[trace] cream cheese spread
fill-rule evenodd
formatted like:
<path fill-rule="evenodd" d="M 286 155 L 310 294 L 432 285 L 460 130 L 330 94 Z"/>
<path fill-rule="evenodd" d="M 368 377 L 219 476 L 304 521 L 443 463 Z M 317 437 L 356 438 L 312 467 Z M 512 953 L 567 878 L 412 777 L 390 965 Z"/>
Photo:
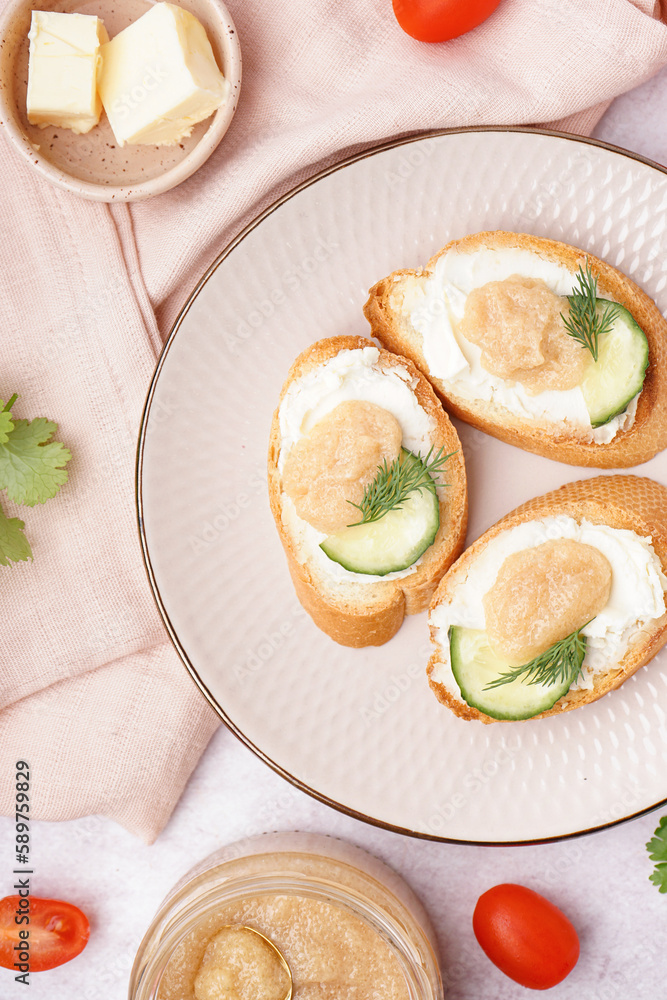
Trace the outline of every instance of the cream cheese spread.
<path fill-rule="evenodd" d="M 484 248 L 463 254 L 453 248 L 437 260 L 434 272 L 425 282 L 413 279 L 407 282 L 402 303 L 392 301 L 392 307 L 409 316 L 411 324 L 422 335 L 424 356 L 431 375 L 450 386 L 457 395 L 468 401 L 481 401 L 499 406 L 521 418 L 562 424 L 586 440 L 600 444 L 610 443 L 619 431 L 629 429 L 634 423 L 638 394 L 623 412 L 601 427 L 593 428 L 581 388 L 557 391 L 552 390 L 530 395 L 519 382 L 513 383 L 489 372 L 481 364 L 481 349 L 462 336 L 459 325 L 464 313 L 466 300 L 471 291 L 492 281 L 502 281 L 516 274 L 541 280 L 557 295 L 565 296 L 573 293 L 575 276 L 569 270 L 530 251 L 516 248 L 493 250 Z"/>
<path fill-rule="evenodd" d="M 385 370 L 378 367 L 379 351 L 376 347 L 341 350 L 337 355 L 291 383 L 280 405 L 279 418 L 281 449 L 277 464 L 278 471 L 282 472 L 289 449 L 319 421 L 341 403 L 348 400 L 362 400 L 376 404 L 391 413 L 399 423 L 403 435 L 402 446 L 413 453 L 425 456 L 430 449 L 437 423 L 420 406 L 414 391 L 417 382 L 403 366 Z M 326 536 L 299 517 L 291 500 L 283 494 L 282 520 L 294 542 L 297 559 L 303 563 L 310 560 L 331 578 L 343 582 L 358 582 L 388 581 L 410 575 L 420 565 L 421 559 L 406 569 L 382 576 L 353 573 L 328 558 L 319 546 Z M 439 488 L 439 496 L 445 493 Z"/>
<path fill-rule="evenodd" d="M 665 593 L 667 581 L 649 537 L 643 537 L 630 530 L 592 524 L 584 520 L 580 523 L 565 515 L 552 517 L 523 523 L 502 532 L 490 541 L 471 563 L 465 579 L 454 587 L 448 600 L 437 606 L 430 614 L 429 621 L 436 630 L 434 637 L 441 649 L 441 659 L 431 676 L 460 701 L 461 694 L 450 667 L 448 628 L 453 625 L 485 630 L 485 617 L 482 599 L 492 586 L 505 559 L 513 553 L 539 545 L 551 539 L 567 538 L 596 547 L 608 560 L 612 568 L 612 586 L 609 600 L 603 609 L 581 632 L 588 638 L 583 673 L 572 689 L 593 689 L 594 676 L 616 666 L 644 625 L 665 614 Z"/>

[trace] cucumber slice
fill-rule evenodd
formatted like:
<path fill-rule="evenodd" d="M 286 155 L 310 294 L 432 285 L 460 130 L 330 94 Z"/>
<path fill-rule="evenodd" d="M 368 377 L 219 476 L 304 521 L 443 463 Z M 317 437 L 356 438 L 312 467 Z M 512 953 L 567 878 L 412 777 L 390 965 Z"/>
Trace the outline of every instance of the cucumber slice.
<path fill-rule="evenodd" d="M 347 527 L 327 537 L 320 546 L 328 557 L 350 571 L 356 573 L 381 576 L 408 568 L 433 544 L 440 524 L 438 499 L 434 484 L 432 489 L 428 487 L 413 491 L 399 508 L 391 510 L 377 521 Z M 419 461 L 417 457 L 406 452 L 404 461 Z"/>
<path fill-rule="evenodd" d="M 630 402 L 642 389 L 649 358 L 649 350 L 647 338 L 628 310 L 619 305 L 611 330 L 599 338 L 597 363 L 590 358 L 581 386 L 593 428 L 599 427 L 624 411 Z M 598 299 L 599 308 L 604 309 L 610 304 L 608 300 Z"/>
<path fill-rule="evenodd" d="M 468 705 L 495 719 L 502 720 L 525 720 L 548 710 L 568 691 L 570 686 L 567 682 L 556 685 L 530 684 L 521 678 L 486 691 L 487 685 L 511 668 L 504 660 L 496 655 L 491 648 L 485 631 L 452 626 L 449 631 L 451 667 L 462 696 Z M 581 663 L 586 652 L 581 650 Z"/>

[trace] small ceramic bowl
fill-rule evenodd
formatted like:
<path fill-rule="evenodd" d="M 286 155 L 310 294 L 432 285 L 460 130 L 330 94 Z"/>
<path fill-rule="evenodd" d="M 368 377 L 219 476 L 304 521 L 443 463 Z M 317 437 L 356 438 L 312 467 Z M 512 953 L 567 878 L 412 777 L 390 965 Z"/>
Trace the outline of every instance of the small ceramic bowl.
<path fill-rule="evenodd" d="M 30 19 L 32 9 L 94 14 L 102 18 L 111 38 L 151 8 L 148 0 L 10 0 L 0 19 L 0 118 L 16 149 L 47 180 L 84 198 L 105 202 L 140 200 L 159 194 L 179 184 L 201 166 L 216 148 L 230 124 L 238 101 L 241 81 L 241 57 L 238 37 L 231 17 L 221 0 L 177 0 L 177 5 L 192 12 L 203 24 L 219 66 L 230 85 L 229 97 L 213 116 L 195 126 L 190 136 L 174 146 L 118 146 L 105 114 L 98 125 L 86 134 L 78 135 L 69 130 L 50 126 L 43 129 L 29 124 L 26 113 Z"/>

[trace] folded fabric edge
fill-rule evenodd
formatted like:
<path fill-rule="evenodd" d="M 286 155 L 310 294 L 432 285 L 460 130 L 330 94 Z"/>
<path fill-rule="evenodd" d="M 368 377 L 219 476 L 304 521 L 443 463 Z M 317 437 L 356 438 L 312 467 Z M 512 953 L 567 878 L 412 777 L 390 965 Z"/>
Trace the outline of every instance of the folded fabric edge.
<path fill-rule="evenodd" d="M 172 646 L 167 642 L 146 652 L 134 654 L 80 676 L 62 681 L 30 696 L 4 710 L 0 718 L 0 761 L 4 774 L 12 774 L 16 760 L 26 760 L 30 767 L 31 818 L 35 820 L 64 821 L 98 814 L 114 820 L 147 843 L 152 843 L 166 824 L 194 768 L 221 721 L 192 681 Z M 8 781 L 0 791 L 0 814 L 14 815 L 14 789 Z M 128 771 L 134 776 L 131 784 L 127 782 Z"/>

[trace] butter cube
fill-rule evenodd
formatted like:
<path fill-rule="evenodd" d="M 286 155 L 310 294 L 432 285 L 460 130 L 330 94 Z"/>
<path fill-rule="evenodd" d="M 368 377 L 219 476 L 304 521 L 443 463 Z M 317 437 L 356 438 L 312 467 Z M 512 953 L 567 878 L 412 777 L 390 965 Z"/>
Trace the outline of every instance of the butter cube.
<path fill-rule="evenodd" d="M 88 132 L 98 123 L 102 108 L 97 89 L 97 80 L 101 63 L 100 46 L 109 40 L 103 23 L 97 16 L 46 11 L 33 11 L 31 19 L 27 100 L 27 114 L 29 122 L 42 128 L 51 125 L 78 133 Z"/>
<path fill-rule="evenodd" d="M 99 93 L 118 144 L 174 144 L 190 134 L 194 125 L 208 117 L 221 105 L 227 96 L 228 85 L 218 67 L 203 26 L 191 13 L 171 3 L 159 2 L 135 22 L 121 32 L 102 48 L 103 68 L 99 83 Z"/>

